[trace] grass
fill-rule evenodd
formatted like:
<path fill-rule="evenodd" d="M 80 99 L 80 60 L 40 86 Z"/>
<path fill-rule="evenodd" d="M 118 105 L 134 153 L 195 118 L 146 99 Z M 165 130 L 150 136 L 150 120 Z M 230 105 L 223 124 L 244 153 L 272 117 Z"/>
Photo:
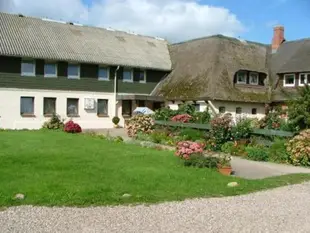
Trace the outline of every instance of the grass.
<path fill-rule="evenodd" d="M 173 156 L 173 152 L 155 150 L 127 144 L 112 142 L 86 135 L 74 135 L 61 132 L 37 131 L 2 131 L 0 135 L 0 207 L 24 204 L 54 206 L 77 206 L 100 205 L 110 205 L 132 203 L 151 203 L 164 201 L 183 200 L 187 198 L 237 195 L 309 180 L 310 176 L 301 174 L 271 178 L 260 180 L 248 180 L 232 177 L 223 176 L 214 170 L 190 168 L 185 167 L 177 157 Z M 19 201 L 12 199 L 16 193 L 23 193 L 27 197 L 23 200 Z M 228 188 L 226 183 L 236 181 L 241 185 L 235 188 Z M 130 193 L 132 197 L 125 199 L 121 197 L 125 193 Z"/>

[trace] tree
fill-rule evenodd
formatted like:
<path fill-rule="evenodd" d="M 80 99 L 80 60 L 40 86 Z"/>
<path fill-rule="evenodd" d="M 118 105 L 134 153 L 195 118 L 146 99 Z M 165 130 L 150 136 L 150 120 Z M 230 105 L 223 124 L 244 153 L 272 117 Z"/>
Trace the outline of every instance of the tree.
<path fill-rule="evenodd" d="M 289 102 L 288 111 L 288 116 L 290 124 L 297 130 L 301 130 L 305 129 L 310 128 L 310 87 L 309 85 L 305 85 L 305 87 L 298 89 L 298 94 L 299 94 L 297 98 L 293 99 Z"/>

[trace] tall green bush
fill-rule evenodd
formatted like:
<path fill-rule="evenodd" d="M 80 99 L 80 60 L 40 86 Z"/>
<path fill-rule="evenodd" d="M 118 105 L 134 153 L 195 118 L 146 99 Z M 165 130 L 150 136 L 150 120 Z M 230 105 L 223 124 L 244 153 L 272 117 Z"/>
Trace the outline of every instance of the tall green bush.
<path fill-rule="evenodd" d="M 250 138 L 251 134 L 253 131 L 252 124 L 252 120 L 250 119 L 244 118 L 242 119 L 238 119 L 236 125 L 232 127 L 231 135 L 232 135 L 233 140 L 235 140 L 237 141 L 241 139 L 246 139 Z"/>
<path fill-rule="evenodd" d="M 287 163 L 289 160 L 289 154 L 286 149 L 286 140 L 282 139 L 275 139 L 275 141 L 270 147 L 268 151 L 268 157 L 270 161 L 274 162 L 283 163 Z"/>

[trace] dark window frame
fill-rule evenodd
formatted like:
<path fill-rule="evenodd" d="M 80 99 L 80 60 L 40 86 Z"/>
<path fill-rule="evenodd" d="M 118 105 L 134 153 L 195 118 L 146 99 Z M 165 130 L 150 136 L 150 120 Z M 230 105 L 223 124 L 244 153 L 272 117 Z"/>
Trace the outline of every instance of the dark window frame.
<path fill-rule="evenodd" d="M 67 98 L 66 112 L 68 117 L 79 117 L 79 98 Z M 69 101 L 77 101 L 76 106 L 77 111 L 76 112 L 78 113 L 69 113 L 69 108 L 68 110 L 69 106 Z"/>
<path fill-rule="evenodd" d="M 21 96 L 20 99 L 20 115 L 23 117 L 35 117 L 34 113 L 35 111 L 35 97 L 31 96 Z M 30 112 L 24 112 L 23 110 L 24 106 L 23 108 L 23 103 L 22 99 L 31 99 L 32 103 L 32 111 Z"/>
<path fill-rule="evenodd" d="M 49 117 L 53 115 L 54 114 L 56 114 L 56 104 L 57 98 L 55 97 L 44 97 L 43 100 L 43 115 L 47 117 Z M 48 100 L 53 100 L 54 102 L 54 112 L 48 112 L 47 113 L 46 108 L 45 105 L 46 107 L 46 102 L 44 102 Z"/>
<path fill-rule="evenodd" d="M 108 99 L 97 99 L 97 116 L 100 117 L 108 117 L 109 115 L 108 116 L 109 112 L 109 108 L 108 110 L 109 103 Z M 105 102 L 106 113 L 98 111 L 101 109 L 99 108 L 100 102 Z"/>

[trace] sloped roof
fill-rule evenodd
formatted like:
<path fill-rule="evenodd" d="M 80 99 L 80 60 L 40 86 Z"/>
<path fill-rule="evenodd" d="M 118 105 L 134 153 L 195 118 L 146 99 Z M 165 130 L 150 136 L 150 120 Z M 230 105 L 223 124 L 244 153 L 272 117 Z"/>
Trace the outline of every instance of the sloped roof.
<path fill-rule="evenodd" d="M 167 41 L 150 37 L 132 34 L 124 32 L 86 26 L 80 26 L 48 21 L 36 18 L 28 17 L 21 17 L 12 14 L 0 13 L 0 55 L 17 56 L 48 59 L 103 64 L 128 66 L 171 71 L 171 62 L 169 52 L 167 46 Z"/>
<path fill-rule="evenodd" d="M 192 99 L 196 100 L 203 99 L 212 99 L 237 101 L 264 102 L 268 101 L 268 87 L 261 87 L 251 88 L 247 86 L 242 87 L 234 85 L 234 77 L 236 72 L 240 70 L 245 70 L 261 72 L 267 75 L 269 71 L 267 66 L 268 60 L 269 46 L 252 42 L 244 41 L 228 37 L 219 35 L 193 40 L 187 42 L 171 45 L 170 50 L 173 70 L 157 87 L 152 94 L 162 96 L 168 99 Z"/>

